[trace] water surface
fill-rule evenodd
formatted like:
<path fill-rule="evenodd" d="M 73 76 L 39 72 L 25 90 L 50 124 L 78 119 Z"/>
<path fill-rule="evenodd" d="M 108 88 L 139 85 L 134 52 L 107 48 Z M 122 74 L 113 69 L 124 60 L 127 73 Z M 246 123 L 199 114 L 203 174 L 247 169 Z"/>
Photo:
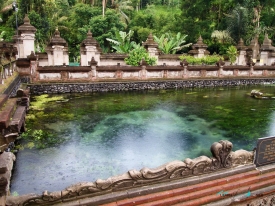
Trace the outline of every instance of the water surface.
<path fill-rule="evenodd" d="M 35 193 L 40 194 L 45 190 L 50 191 L 62 190 L 72 184 L 84 181 L 93 181 L 124 173 L 132 169 L 140 170 L 144 167 L 154 168 L 170 161 L 197 157 L 201 155 L 211 156 L 209 148 L 213 142 L 226 139 L 232 142 L 234 146 L 233 150 L 242 149 L 251 150 L 255 147 L 257 138 L 275 135 L 275 100 L 270 99 L 262 100 L 252 98 L 248 95 L 252 89 L 259 89 L 265 93 L 275 94 L 274 85 L 263 85 L 259 86 L 253 86 L 214 88 L 126 92 L 122 93 L 103 93 L 41 96 L 33 97 L 31 103 L 32 107 L 28 115 L 27 124 L 29 131 L 22 139 L 11 184 L 11 191 L 14 195 L 19 194 Z M 28 135 L 34 137 L 30 140 L 26 139 Z"/>

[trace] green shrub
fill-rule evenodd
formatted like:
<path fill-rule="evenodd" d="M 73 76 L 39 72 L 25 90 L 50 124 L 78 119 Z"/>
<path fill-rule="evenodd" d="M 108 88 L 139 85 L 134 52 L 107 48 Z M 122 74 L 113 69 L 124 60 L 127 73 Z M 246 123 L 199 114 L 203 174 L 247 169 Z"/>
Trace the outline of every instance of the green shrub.
<path fill-rule="evenodd" d="M 208 65 L 215 65 L 221 58 L 223 61 L 223 57 L 219 55 L 209 55 L 202 58 L 200 58 L 188 55 L 183 55 L 179 57 L 182 62 L 185 59 L 189 64 L 194 65 L 199 65 L 203 64 Z"/>
<path fill-rule="evenodd" d="M 145 48 L 139 45 L 136 45 L 134 49 L 129 52 L 129 57 L 124 59 L 127 65 L 138 66 L 142 59 L 144 59 L 148 64 L 152 66 L 156 64 L 156 61 L 157 59 L 153 57 L 150 57 L 148 53 Z"/>
<path fill-rule="evenodd" d="M 231 65 L 236 61 L 238 53 L 236 47 L 235 46 L 232 46 L 228 47 L 227 51 L 227 55 L 229 58 Z"/>

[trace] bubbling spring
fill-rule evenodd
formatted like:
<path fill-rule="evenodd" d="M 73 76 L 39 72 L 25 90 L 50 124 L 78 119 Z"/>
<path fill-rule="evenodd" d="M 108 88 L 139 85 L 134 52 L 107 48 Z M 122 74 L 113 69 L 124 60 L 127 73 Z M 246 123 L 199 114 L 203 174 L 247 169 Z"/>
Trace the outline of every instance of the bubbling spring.
<path fill-rule="evenodd" d="M 62 190 L 72 184 L 85 181 L 93 182 L 98 179 L 105 179 L 112 176 L 121 174 L 133 169 L 139 170 L 145 167 L 153 168 L 174 160 L 183 160 L 187 158 L 194 158 L 202 155 L 211 156 L 209 149 L 212 143 L 224 139 L 231 141 L 234 146 L 233 150 L 242 149 L 251 150 L 255 147 L 257 138 L 275 135 L 275 99 L 255 99 L 249 96 L 251 89 L 260 89 L 263 93 L 275 94 L 274 85 L 216 88 L 146 91 L 115 93 L 76 94 L 52 95 L 44 95 L 32 97 L 30 110 L 27 117 L 27 132 L 23 134 L 18 146 L 17 158 L 11 184 L 11 191 L 13 195 L 20 195 L 30 193 L 41 194 L 44 190 L 51 191 Z"/>

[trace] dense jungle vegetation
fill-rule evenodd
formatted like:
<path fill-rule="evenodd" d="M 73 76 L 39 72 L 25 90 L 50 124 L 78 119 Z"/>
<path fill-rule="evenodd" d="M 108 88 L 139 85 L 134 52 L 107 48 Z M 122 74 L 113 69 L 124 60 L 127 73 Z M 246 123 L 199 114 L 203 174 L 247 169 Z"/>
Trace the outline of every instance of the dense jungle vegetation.
<path fill-rule="evenodd" d="M 93 36 L 99 43 L 104 52 L 111 52 L 118 51 L 113 49 L 114 42 L 106 40 L 109 39 L 119 41 L 118 32 L 121 31 L 122 41 L 128 35 L 129 41 L 138 44 L 145 42 L 150 32 L 161 41 L 169 41 L 168 37 L 174 38 L 174 42 L 180 40 L 186 44 L 191 43 L 195 43 L 200 35 L 208 46 L 208 50 L 212 53 L 223 54 L 230 45 L 236 45 L 241 37 L 248 46 L 254 37 L 258 37 L 261 44 L 266 33 L 274 41 L 275 7 L 275 0 L 160 0 L 113 0 L 109 1 L 105 0 L 100 1 L 96 0 L 17 0 L 15 6 L 13 6 L 13 0 L 0 0 L 0 40 L 11 41 L 14 34 L 16 34 L 16 16 L 20 27 L 23 23 L 24 14 L 28 14 L 32 25 L 37 28 L 36 37 L 36 45 L 37 51 L 44 51 L 47 43 L 57 27 L 60 32 L 62 37 L 68 42 L 70 55 L 71 59 L 79 55 L 79 48 L 80 44 L 86 37 L 88 30 L 91 30 Z M 188 48 L 178 47 L 177 49 L 168 51 L 170 53 L 182 53 L 187 51 Z M 177 34 L 181 34 L 180 39 L 175 38 Z"/>

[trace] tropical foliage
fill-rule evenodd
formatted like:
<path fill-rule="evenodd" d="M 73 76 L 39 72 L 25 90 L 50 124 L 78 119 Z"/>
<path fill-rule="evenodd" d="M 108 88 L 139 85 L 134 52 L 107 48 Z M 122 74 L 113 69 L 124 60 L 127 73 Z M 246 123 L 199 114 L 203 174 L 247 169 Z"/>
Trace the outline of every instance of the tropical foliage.
<path fill-rule="evenodd" d="M 157 36 L 154 36 L 154 39 L 158 44 L 159 49 L 165 54 L 174 54 L 178 51 L 182 50 L 184 47 L 188 47 L 192 44 L 191 43 L 183 45 L 186 41 L 185 39 L 187 36 L 188 35 L 183 35 L 183 37 L 179 31 L 177 34 L 177 35 L 174 36 L 169 33 L 166 33 L 162 35 L 158 38 Z"/>
<path fill-rule="evenodd" d="M 193 65 L 203 65 L 201 64 L 208 65 L 215 65 L 219 60 L 223 60 L 224 59 L 223 56 L 218 55 L 214 54 L 215 55 L 209 55 L 202 58 L 198 58 L 193 56 L 187 55 L 183 55 L 179 57 L 181 61 L 185 60 L 186 61 L 190 64 Z"/>
<path fill-rule="evenodd" d="M 140 65 L 141 61 L 144 60 L 149 65 L 155 65 L 156 63 L 156 58 L 154 57 L 150 57 L 148 53 L 145 48 L 137 44 L 137 45 L 134 46 L 134 49 L 129 52 L 129 56 L 125 59 L 126 64 L 134 66 L 136 66 Z"/>
<path fill-rule="evenodd" d="M 231 64 L 232 64 L 236 61 L 237 57 L 237 50 L 235 46 L 230 46 L 227 51 L 227 55 L 229 58 Z"/>
<path fill-rule="evenodd" d="M 91 30 L 93 36 L 99 43 L 105 52 L 110 52 L 115 45 L 105 38 L 113 39 L 117 41 L 116 36 L 119 31 L 125 32 L 127 34 L 130 30 L 134 32 L 131 40 L 139 44 L 145 41 L 150 33 L 162 40 L 162 49 L 164 53 L 181 53 L 186 50 L 178 50 L 182 45 L 196 42 L 199 36 L 202 36 L 203 40 L 209 47 L 209 52 L 214 53 L 225 54 L 227 49 L 231 45 L 236 45 L 241 37 L 247 45 L 256 35 L 262 44 L 266 32 L 271 40 L 275 40 L 274 30 L 275 26 L 275 0 L 195 0 L 187 0 L 181 1 L 169 0 L 114 0 L 110 1 L 90 0 L 17 0 L 18 13 L 11 9 L 13 0 L 0 0 L 0 33 L 5 32 L 2 38 L 6 41 L 11 41 L 14 34 L 16 34 L 16 18 L 18 21 L 18 25 L 22 25 L 25 14 L 29 14 L 31 22 L 37 29 L 36 46 L 41 48 L 42 52 L 57 26 L 62 36 L 68 43 L 70 51 L 69 50 L 70 59 L 79 55 L 79 45 L 86 37 L 87 31 Z M 176 38 L 179 33 L 181 34 L 180 38 L 184 38 L 185 43 L 172 46 L 172 42 L 175 43 Z"/>
<path fill-rule="evenodd" d="M 108 38 L 105 39 L 113 44 L 112 47 L 117 53 L 128 53 L 133 49 L 136 44 L 136 42 L 132 41 L 131 42 L 131 38 L 134 32 L 130 30 L 128 33 L 121 31 L 116 31 L 116 40 Z"/>

